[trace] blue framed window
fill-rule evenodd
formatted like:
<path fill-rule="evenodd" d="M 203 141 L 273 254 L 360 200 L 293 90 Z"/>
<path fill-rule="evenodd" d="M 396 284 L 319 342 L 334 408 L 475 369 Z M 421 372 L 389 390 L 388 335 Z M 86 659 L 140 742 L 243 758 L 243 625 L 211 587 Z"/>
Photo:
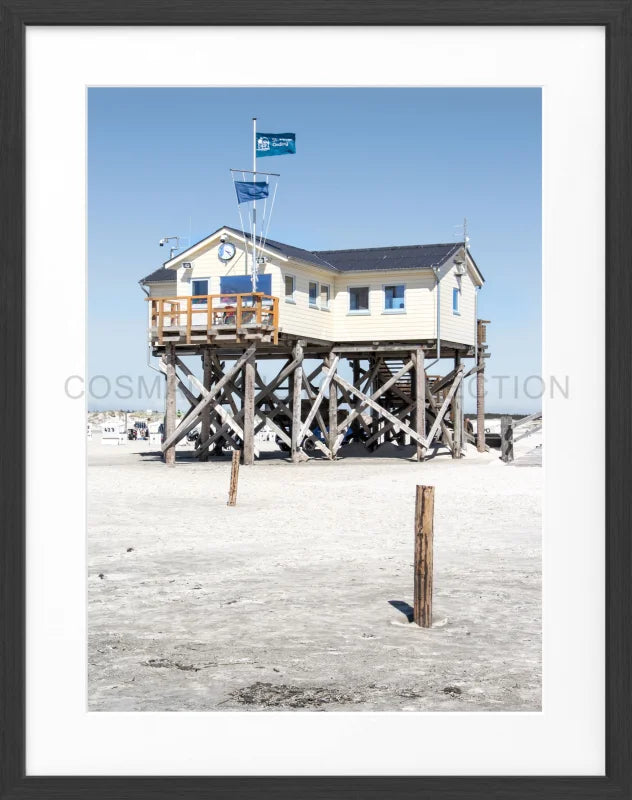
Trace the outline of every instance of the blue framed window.
<path fill-rule="evenodd" d="M 388 285 L 384 286 L 384 311 L 405 311 L 405 285 Z"/>
<path fill-rule="evenodd" d="M 192 281 L 192 296 L 200 295 L 207 296 L 208 294 L 208 286 L 209 282 L 208 279 L 197 279 Z M 192 304 L 197 305 L 202 304 L 206 304 L 206 300 L 205 297 L 200 297 L 192 300 Z"/>
<path fill-rule="evenodd" d="M 453 314 L 460 314 L 460 300 L 461 290 L 458 288 L 453 288 L 453 297 L 452 306 Z"/>

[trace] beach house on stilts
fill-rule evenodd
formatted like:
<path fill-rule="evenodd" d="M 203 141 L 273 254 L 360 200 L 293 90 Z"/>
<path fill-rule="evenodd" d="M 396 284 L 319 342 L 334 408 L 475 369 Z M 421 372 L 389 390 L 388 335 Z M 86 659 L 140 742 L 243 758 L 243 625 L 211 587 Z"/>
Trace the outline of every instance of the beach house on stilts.
<path fill-rule="evenodd" d="M 175 256 L 140 281 L 147 295 L 149 336 L 153 354 L 160 357 L 167 384 L 165 435 L 162 448 L 167 463 L 175 463 L 175 444 L 201 423 L 198 454 L 203 460 L 225 442 L 243 449 L 244 464 L 252 464 L 257 455 L 255 433 L 266 424 L 291 453 L 294 462 L 301 460 L 308 445 L 334 460 L 344 441 L 355 440 L 372 449 L 388 441 L 414 444 L 419 461 L 438 438 L 450 449 L 454 458 L 460 458 L 469 435 L 463 427 L 463 378 L 477 372 L 477 448 L 484 449 L 483 373 L 486 355 L 486 321 L 477 317 L 477 295 L 485 281 L 465 242 L 319 251 L 257 237 L 236 228 L 224 226 Z M 426 365 L 439 358 L 453 360 L 453 370 L 443 376 L 427 374 Z M 191 406 L 176 427 L 176 392 L 178 387 Z M 184 356 L 200 356 L 204 375 L 199 381 L 184 360 Z M 263 380 L 261 366 L 263 359 L 280 363 L 273 376 L 268 363 Z"/>

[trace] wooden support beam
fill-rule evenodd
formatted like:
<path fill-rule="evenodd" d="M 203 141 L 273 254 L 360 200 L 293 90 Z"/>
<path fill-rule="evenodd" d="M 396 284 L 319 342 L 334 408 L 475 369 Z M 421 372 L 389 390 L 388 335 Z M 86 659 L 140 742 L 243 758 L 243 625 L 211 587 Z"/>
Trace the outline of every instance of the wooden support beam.
<path fill-rule="evenodd" d="M 183 394 L 192 407 L 200 400 L 192 393 L 176 372 L 177 387 L 181 390 Z M 159 369 L 166 374 L 166 363 L 163 358 L 159 363 Z M 190 408 L 185 416 L 185 420 L 191 410 Z M 176 356 L 176 365 L 178 360 Z"/>
<path fill-rule="evenodd" d="M 372 444 L 379 438 L 390 431 L 394 428 L 399 426 L 399 424 L 392 421 L 387 421 L 386 423 L 369 437 L 365 443 L 367 447 Z M 412 403 L 406 407 L 405 407 L 395 414 L 396 418 L 402 423 L 414 407 Z"/>
<path fill-rule="evenodd" d="M 416 486 L 415 520 L 414 575 L 414 597 L 413 620 L 417 625 L 428 628 L 432 626 L 433 574 L 433 536 L 434 514 L 434 486 Z"/>
<path fill-rule="evenodd" d="M 210 391 L 213 374 L 212 366 L 211 351 L 209 347 L 205 347 L 202 355 L 203 369 L 203 384 L 206 391 Z M 200 442 L 205 442 L 210 436 L 211 411 L 210 407 L 206 407 L 202 413 L 202 422 L 200 436 Z M 208 449 L 199 455 L 201 461 L 208 461 Z"/>
<path fill-rule="evenodd" d="M 243 431 L 244 435 L 243 442 L 243 463 L 248 466 L 254 464 L 254 437 L 255 415 L 255 353 L 253 352 L 246 361 L 243 368 L 244 379 L 244 410 Z"/>
<path fill-rule="evenodd" d="M 462 406 L 462 396 L 463 380 L 460 380 L 459 385 L 453 396 L 452 405 L 453 440 L 452 455 L 453 460 L 462 458 L 463 433 Z M 455 356 L 455 369 L 458 369 L 461 365 L 460 357 L 457 353 Z"/>
<path fill-rule="evenodd" d="M 167 446 L 163 446 L 165 462 L 168 466 L 175 466 L 176 456 L 175 449 L 176 417 L 176 363 L 175 346 L 172 344 L 168 344 L 163 357 L 166 375 L 166 398 L 165 421 L 165 437 L 167 440 L 172 439 Z"/>
<path fill-rule="evenodd" d="M 216 397 L 227 382 L 231 378 L 241 369 L 243 365 L 255 351 L 256 345 L 251 345 L 236 362 L 231 370 L 217 383 L 213 387 L 207 395 L 201 399 L 192 412 L 193 419 L 185 425 L 180 425 L 165 441 L 162 445 L 163 452 L 182 438 L 197 424 L 199 416 L 204 408 Z M 174 373 L 175 371 L 175 362 L 174 364 Z"/>
<path fill-rule="evenodd" d="M 383 355 L 392 353 L 398 355 L 410 351 L 415 345 L 414 341 L 409 344 L 384 344 L 374 345 L 370 343 L 363 345 L 338 345 L 331 348 L 331 352 L 342 355 L 343 357 L 347 354 L 359 355 L 368 358 L 375 354 Z"/>
<path fill-rule="evenodd" d="M 477 449 L 480 453 L 485 451 L 485 390 L 484 369 L 485 365 L 484 356 L 484 344 L 486 340 L 486 321 L 479 319 L 477 322 L 477 366 L 480 368 L 477 374 L 477 431 L 476 435 L 477 439 Z"/>
<path fill-rule="evenodd" d="M 291 455 L 292 462 L 297 463 L 300 459 L 300 443 L 301 419 L 302 397 L 302 378 L 303 370 L 302 366 L 303 356 L 303 344 L 300 340 L 296 342 L 293 353 L 296 365 L 294 369 L 293 380 L 292 403 Z"/>
<path fill-rule="evenodd" d="M 336 382 L 330 379 L 328 396 L 329 406 L 327 437 L 327 442 L 331 459 L 335 459 L 335 447 L 338 434 L 337 427 L 337 413 L 338 409 L 337 394 L 337 387 Z M 330 365 L 338 363 L 338 357 L 331 353 L 328 358 L 328 362 Z"/>
<path fill-rule="evenodd" d="M 458 370 L 456 366 L 452 371 L 437 380 L 431 385 L 431 389 L 433 394 L 438 394 L 442 389 L 446 387 L 453 382 L 457 374 Z"/>
<path fill-rule="evenodd" d="M 397 425 L 409 435 L 414 441 L 419 442 L 424 446 L 427 446 L 424 439 L 418 435 L 416 431 L 404 423 L 382 406 L 377 403 L 373 398 L 365 395 L 358 389 L 352 386 L 340 376 L 336 375 L 335 379 L 337 383 L 345 388 L 351 393 L 360 398 L 364 404 L 368 405 L 375 410 L 378 414 Z"/>
<path fill-rule="evenodd" d="M 425 408 L 426 404 L 425 393 L 425 361 L 424 352 L 421 348 L 411 353 L 411 360 L 415 367 L 414 373 L 415 381 L 414 395 L 415 397 L 415 428 L 418 435 L 424 439 L 426 434 L 426 427 Z M 416 451 L 417 461 L 423 461 L 426 454 L 426 449 L 418 441 Z"/>
<path fill-rule="evenodd" d="M 301 443 L 304 449 L 305 444 L 309 441 L 329 458 L 334 458 L 330 448 L 324 444 L 322 440 L 313 434 L 305 436 Z M 313 404 L 318 393 L 316 392 L 311 385 L 307 376 L 303 372 L 303 384 L 308 397 Z M 316 413 L 316 420 L 320 427 L 321 435 L 324 436 L 327 426 L 319 409 Z"/>
<path fill-rule="evenodd" d="M 299 433 L 298 444 L 300 445 L 307 432 L 310 428 L 312 422 L 328 389 L 331 382 L 334 378 L 339 359 L 339 355 L 335 355 L 330 364 L 322 369 L 325 374 L 325 377 L 320 387 L 317 395 L 305 421 L 303 424 Z"/>
<path fill-rule="evenodd" d="M 284 430 L 273 422 L 273 418 L 282 411 L 291 419 L 292 415 L 290 409 L 275 396 L 274 390 L 296 366 L 301 364 L 301 360 L 294 360 L 283 368 L 279 375 L 266 386 L 255 368 L 255 376 L 260 385 L 264 387 L 255 397 L 255 426 L 265 422 L 287 445 L 291 447 L 291 440 Z M 244 393 L 236 384 L 236 380 L 230 379 L 226 384 L 227 389 L 241 400 L 242 408 L 237 410 L 235 406 L 235 412 L 232 418 L 227 414 L 225 424 L 206 441 L 201 444 L 200 451 L 206 450 L 232 427 L 243 442 L 243 433 L 238 423 L 242 421 L 244 414 Z M 271 396 L 280 408 L 268 414 L 260 407 Z M 217 368 L 221 376 L 223 367 L 218 363 Z M 255 455 L 259 456 L 259 450 L 255 447 Z"/>
<path fill-rule="evenodd" d="M 237 422 L 235 418 L 226 411 L 221 404 L 222 394 L 218 394 L 217 398 L 213 405 L 212 411 L 220 418 L 226 430 L 231 429 L 236 436 L 243 442 L 244 438 L 244 432 Z M 177 363 L 191 381 L 201 393 L 202 398 L 207 397 L 210 392 L 205 387 L 182 360 L 177 358 Z M 209 445 L 219 437 L 219 434 L 214 437 L 201 438 L 201 445 L 197 453 L 201 456 L 208 451 Z M 232 395 L 227 390 L 231 387 L 235 390 L 234 382 L 230 378 L 225 381 L 223 396 L 228 397 L 229 393 L 232 401 Z M 231 402 L 231 408 L 236 409 L 234 402 Z M 255 447 L 255 455 L 258 455 L 258 451 Z M 226 377 L 220 372 L 223 377 Z"/>
<path fill-rule="evenodd" d="M 360 426 L 363 425 L 366 432 L 368 432 L 368 428 L 364 422 L 362 415 L 362 413 L 352 421 L 352 429 L 353 435 L 356 440 L 359 438 L 360 430 Z M 353 380 L 353 385 L 359 387 L 361 371 L 359 359 L 355 358 L 352 360 Z M 350 410 L 354 410 L 354 406 L 355 406 L 346 390 L 342 390 L 345 394 L 345 401 L 350 405 Z"/>
<path fill-rule="evenodd" d="M 234 417 L 238 413 L 239 409 L 233 397 L 234 389 L 242 374 L 238 374 L 234 380 L 228 381 L 223 390 L 223 397 L 230 407 Z M 212 362 L 214 373 L 214 380 L 219 381 L 224 375 L 225 362 L 221 362 L 217 356 L 217 354 L 213 354 L 212 358 Z M 218 403 L 222 405 L 222 398 L 218 396 Z"/>
<path fill-rule="evenodd" d="M 358 435 L 360 427 L 361 427 L 368 437 L 370 434 L 370 429 L 364 419 L 361 411 L 362 403 L 351 396 L 347 390 L 343 387 L 339 386 L 341 394 L 344 400 L 349 406 L 351 411 L 358 410 L 358 413 L 351 423 L 354 430 L 354 435 Z M 357 386 L 355 379 L 353 384 Z"/>
<path fill-rule="evenodd" d="M 438 413 L 438 409 L 427 378 L 426 379 L 426 396 L 433 420 L 437 419 Z M 451 450 L 452 448 L 452 435 L 443 418 L 441 418 L 440 425 L 442 432 L 445 445 Z"/>
<path fill-rule="evenodd" d="M 430 447 L 440 425 L 444 418 L 445 414 L 454 394 L 461 382 L 463 366 L 461 365 L 458 373 L 439 411 L 428 435 L 426 442 L 426 447 Z"/>
<path fill-rule="evenodd" d="M 338 432 L 344 433 L 350 423 L 362 413 L 362 409 L 367 405 L 375 410 L 377 408 L 378 412 L 384 410 L 375 401 L 396 384 L 397 381 L 413 367 L 413 361 L 409 360 L 404 364 L 400 370 L 396 373 L 384 384 L 375 391 L 371 396 L 372 406 L 365 391 L 352 386 L 345 381 L 338 380 L 338 376 L 336 376 L 336 382 L 349 393 L 359 398 L 361 402 L 357 404 L 337 427 Z M 371 378 L 375 377 L 378 367 L 376 366 L 371 372 Z M 398 419 L 396 424 L 401 424 Z"/>

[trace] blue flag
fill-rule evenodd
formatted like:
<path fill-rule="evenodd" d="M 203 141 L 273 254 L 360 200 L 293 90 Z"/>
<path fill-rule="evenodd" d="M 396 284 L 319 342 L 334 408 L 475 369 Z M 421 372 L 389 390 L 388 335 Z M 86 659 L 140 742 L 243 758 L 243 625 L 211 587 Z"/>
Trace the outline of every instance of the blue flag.
<path fill-rule="evenodd" d="M 234 181 L 237 195 L 238 203 L 248 202 L 260 199 L 267 198 L 269 194 L 269 187 L 268 183 L 264 182 Z"/>
<path fill-rule="evenodd" d="M 258 133 L 256 140 L 256 156 L 260 157 L 292 154 L 296 152 L 295 133 L 282 133 L 278 134 L 264 133 Z"/>

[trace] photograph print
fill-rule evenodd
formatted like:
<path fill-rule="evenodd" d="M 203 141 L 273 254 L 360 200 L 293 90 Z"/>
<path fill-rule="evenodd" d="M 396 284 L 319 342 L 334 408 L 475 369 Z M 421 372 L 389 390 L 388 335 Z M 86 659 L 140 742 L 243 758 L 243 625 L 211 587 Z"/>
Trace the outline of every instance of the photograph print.
<path fill-rule="evenodd" d="M 564 376 L 541 375 L 541 90 L 529 88 L 88 88 L 88 377 L 67 380 L 67 395 L 86 405 L 87 470 L 88 709 L 92 711 L 389 712 L 541 712 L 543 399 L 569 392 Z"/>

